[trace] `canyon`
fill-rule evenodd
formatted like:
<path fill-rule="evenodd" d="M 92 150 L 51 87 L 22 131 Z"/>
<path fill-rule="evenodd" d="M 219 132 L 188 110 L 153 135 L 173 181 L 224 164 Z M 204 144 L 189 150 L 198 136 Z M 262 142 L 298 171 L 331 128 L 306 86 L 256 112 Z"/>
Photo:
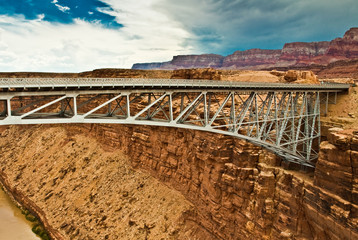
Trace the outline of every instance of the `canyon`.
<path fill-rule="evenodd" d="M 224 56 L 213 54 L 191 55 L 182 55 L 174 56 L 171 61 L 158 63 L 137 63 L 132 66 L 132 69 L 161 69 L 171 70 L 176 69 L 199 68 L 232 69 L 270 70 L 275 69 L 279 70 L 298 69 L 312 70 L 315 74 L 329 76 L 329 73 L 335 70 L 337 66 L 336 62 L 340 65 L 353 65 L 355 70 L 355 78 L 358 71 L 358 66 L 357 62 L 358 56 L 358 28 L 351 28 L 344 34 L 343 38 L 337 38 L 331 41 L 315 42 L 300 42 L 286 43 L 282 49 L 273 50 L 257 49 L 252 49 L 241 51 L 237 51 L 230 55 Z M 350 70 L 343 71 L 344 74 L 353 74 Z"/>
<path fill-rule="evenodd" d="M 330 105 L 327 117 L 322 116 L 322 140 L 320 154 L 314 171 L 304 171 L 296 165 L 289 164 L 264 149 L 237 138 L 193 130 L 159 127 L 98 124 L 15 126 L 0 127 L 0 182 L 13 199 L 40 219 L 53 239 L 253 239 L 358 239 L 358 120 L 358 87 L 353 87 L 348 94 L 339 96 L 336 105 Z M 63 74 L 49 73 L 0 73 L 0 77 L 117 77 L 211 79 L 219 80 L 306 83 L 318 83 L 319 79 L 310 71 L 265 71 L 227 70 L 208 68 L 204 69 L 152 70 L 100 69 L 88 72 Z"/>

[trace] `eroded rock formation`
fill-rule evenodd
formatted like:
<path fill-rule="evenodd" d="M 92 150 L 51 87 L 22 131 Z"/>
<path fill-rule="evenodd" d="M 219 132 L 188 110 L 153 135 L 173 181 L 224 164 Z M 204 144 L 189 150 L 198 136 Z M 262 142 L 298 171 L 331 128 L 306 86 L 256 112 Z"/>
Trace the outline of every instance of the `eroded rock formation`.
<path fill-rule="evenodd" d="M 358 28 L 352 28 L 344 34 L 343 38 L 338 38 L 331 41 L 313 42 L 300 42 L 286 43 L 282 49 L 275 50 L 253 49 L 242 51 L 237 51 L 230 55 L 224 57 L 219 55 L 210 54 L 196 55 L 184 55 L 174 56 L 171 61 L 163 63 L 150 63 L 134 64 L 132 69 L 170 69 L 193 68 L 205 68 L 209 67 L 227 69 L 275 69 L 286 70 L 291 68 L 305 69 L 309 68 L 317 74 L 321 71 L 332 68 L 334 73 L 334 66 L 328 65 L 338 61 L 345 61 L 356 60 L 358 57 Z M 350 68 L 342 72 L 347 74 L 352 72 Z"/>
<path fill-rule="evenodd" d="M 1 176 L 7 176 L 7 184 L 25 199 L 30 199 L 34 205 L 43 211 L 46 221 L 66 239 L 89 234 L 95 239 L 101 238 L 116 239 L 114 233 L 128 231 L 129 236 L 119 235 L 132 240 L 131 236 L 144 236 L 145 226 L 150 227 L 152 223 L 146 222 L 139 216 L 147 210 L 137 208 L 146 205 L 145 197 L 132 189 L 139 189 L 156 199 L 154 195 L 166 196 L 162 206 L 174 204 L 166 191 L 157 189 L 153 196 L 150 192 L 152 180 L 132 171 L 130 175 L 119 176 L 130 169 L 122 170 L 115 149 L 121 148 L 128 157 L 132 166 L 145 171 L 180 192 L 193 206 L 189 208 L 185 207 L 178 211 L 184 230 L 173 227 L 172 234 L 180 239 L 194 238 L 203 239 L 334 239 L 354 239 L 358 237 L 357 204 L 357 168 L 352 149 L 358 149 L 352 136 L 341 142 L 328 137 L 329 143 L 323 142 L 323 151 L 318 162 L 318 169 L 313 176 L 285 170 L 275 166 L 281 161 L 273 155 L 257 147 L 242 140 L 210 133 L 170 128 L 152 127 L 135 127 L 115 125 L 82 125 L 68 128 L 70 134 L 66 137 L 64 127 L 32 127 L 28 129 L 13 127 L 2 134 L 1 147 L 7 150 L 1 154 Z M 159 227 L 147 232 L 147 239 L 157 239 L 155 234 L 165 236 L 167 229 Z M 347 151 L 346 140 L 348 140 L 350 154 L 336 162 L 337 151 Z M 23 147 L 22 141 L 28 141 L 37 146 L 32 153 Z M 106 153 L 97 147 L 93 149 L 94 144 L 93 137 L 106 146 Z M 120 178 L 126 178 L 132 183 L 127 186 L 119 184 Z M 60 153 L 51 154 L 55 149 L 62 149 Z M 114 220 L 117 227 L 110 227 Z M 48 153 L 40 154 L 47 148 Z M 57 143 L 55 139 L 64 139 Z M 124 196 L 126 190 L 130 195 Z"/>
<path fill-rule="evenodd" d="M 276 63 L 279 59 L 281 55 L 281 50 L 271 50 L 253 49 L 243 51 L 237 51 L 232 54 L 225 57 L 223 63 L 220 67 L 224 68 L 239 69 L 249 67 L 257 69 L 261 69 L 269 67 Z"/>
<path fill-rule="evenodd" d="M 321 60 L 318 57 L 325 55 L 330 45 L 330 42 L 310 42 L 312 43 L 304 42 L 296 42 L 292 43 L 286 43 L 283 48 L 281 54 L 279 58 L 278 65 L 281 66 L 286 66 L 303 65 L 305 66 L 313 64 L 319 64 Z"/>
<path fill-rule="evenodd" d="M 0 181 L 16 200 L 40 218 L 46 228 L 54 239 L 163 239 L 177 238 L 186 239 L 190 226 L 185 225 L 182 218 L 183 214 L 189 214 L 193 209 L 192 205 L 177 192 L 170 189 L 148 175 L 139 171 L 133 171 L 127 158 L 118 150 L 110 150 L 93 139 L 81 134 L 82 128 L 58 126 L 50 127 L 32 126 L 34 127 L 14 127 L 3 131 L 0 135 L 1 157 Z"/>
<path fill-rule="evenodd" d="M 182 55 L 174 56 L 172 60 L 168 62 L 158 63 L 138 63 L 133 65 L 132 69 L 174 69 L 197 68 L 219 68 L 222 66 L 224 58 L 223 56 L 215 54 L 204 54 L 200 55 Z"/>

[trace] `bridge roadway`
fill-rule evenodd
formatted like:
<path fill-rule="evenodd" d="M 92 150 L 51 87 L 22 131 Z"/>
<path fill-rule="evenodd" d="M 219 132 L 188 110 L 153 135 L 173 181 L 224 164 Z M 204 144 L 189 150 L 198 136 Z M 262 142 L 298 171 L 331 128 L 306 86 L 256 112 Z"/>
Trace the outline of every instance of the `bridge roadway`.
<path fill-rule="evenodd" d="M 286 160 L 313 167 L 318 154 L 318 148 L 320 140 L 320 97 L 325 97 L 327 106 L 330 96 L 348 90 L 351 85 L 343 84 L 321 84 L 317 85 L 307 84 L 261 83 L 202 80 L 153 79 L 77 78 L 1 78 L 0 83 L 0 125 L 29 124 L 82 123 L 134 124 L 184 128 L 218 133 L 241 138 L 271 151 Z"/>
<path fill-rule="evenodd" d="M 188 89 L 225 90 L 229 89 L 237 91 L 253 90 L 262 91 L 266 91 L 270 90 L 275 91 L 314 91 L 331 92 L 344 91 L 349 88 L 349 84 L 322 84 L 318 85 L 314 84 L 297 84 L 275 83 L 236 82 L 230 81 L 198 80 L 174 79 L 145 79 L 123 78 L 0 78 L 0 89 L 4 90 L 9 89 L 17 89 L 14 91 L 26 91 L 27 89 L 50 90 L 76 89 L 80 90 L 89 89 L 93 90 L 96 89 L 106 90 L 104 89 L 139 89 L 141 90 L 146 88 L 159 89 Z"/>

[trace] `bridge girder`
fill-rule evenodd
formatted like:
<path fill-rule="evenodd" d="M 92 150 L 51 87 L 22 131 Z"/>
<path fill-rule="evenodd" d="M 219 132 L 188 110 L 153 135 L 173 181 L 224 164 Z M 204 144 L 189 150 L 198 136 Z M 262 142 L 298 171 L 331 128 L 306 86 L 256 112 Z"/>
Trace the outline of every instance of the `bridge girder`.
<path fill-rule="evenodd" d="M 135 124 L 185 128 L 189 129 L 200 130 L 228 135 L 244 139 L 269 150 L 289 161 L 312 167 L 318 154 L 318 147 L 320 139 L 320 93 L 312 91 L 271 91 L 249 90 L 242 91 L 230 89 L 226 90 L 195 89 L 187 90 L 180 89 L 176 90 L 171 89 L 155 90 L 146 89 L 140 90 L 59 91 L 25 92 L 9 92 L 3 93 L 0 99 L 0 125 L 21 124 L 81 123 Z"/>

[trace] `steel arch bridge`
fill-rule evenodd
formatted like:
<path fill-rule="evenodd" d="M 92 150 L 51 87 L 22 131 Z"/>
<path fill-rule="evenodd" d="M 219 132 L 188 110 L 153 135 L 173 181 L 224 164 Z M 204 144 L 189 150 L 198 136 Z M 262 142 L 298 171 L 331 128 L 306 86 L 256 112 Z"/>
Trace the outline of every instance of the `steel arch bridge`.
<path fill-rule="evenodd" d="M 327 84 L 313 85 L 270 83 L 250 83 L 202 80 L 146 79 L 101 79 L 81 78 L 64 79 L 56 78 L 2 78 L 0 82 L 0 125 L 29 124 L 86 123 L 133 124 L 175 127 L 206 131 L 228 135 L 240 138 L 267 149 L 286 160 L 308 166 L 313 166 L 318 154 L 318 147 L 320 140 L 320 95 L 325 96 L 328 105 L 329 94 L 347 91 L 351 85 L 343 84 Z"/>

